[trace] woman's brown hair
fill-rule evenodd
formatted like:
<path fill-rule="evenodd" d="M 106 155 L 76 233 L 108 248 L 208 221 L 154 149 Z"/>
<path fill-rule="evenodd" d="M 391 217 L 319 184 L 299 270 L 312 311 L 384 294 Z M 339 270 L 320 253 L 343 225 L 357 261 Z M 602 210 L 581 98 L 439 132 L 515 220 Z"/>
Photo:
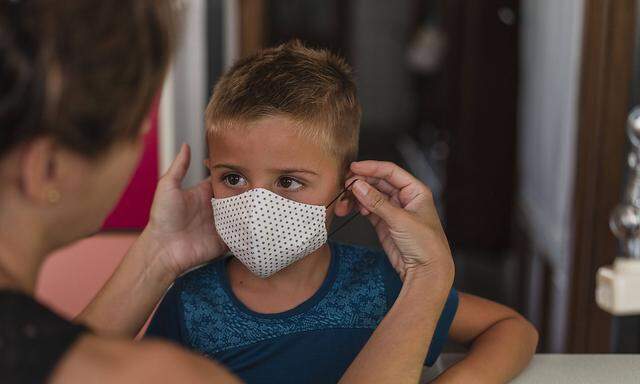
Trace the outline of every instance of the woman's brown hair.
<path fill-rule="evenodd" d="M 0 157 L 19 144 L 40 136 L 49 136 L 65 147 L 89 157 L 97 156 L 117 140 L 137 137 L 140 126 L 160 88 L 172 55 L 175 24 L 172 0 L 0 0 Z"/>

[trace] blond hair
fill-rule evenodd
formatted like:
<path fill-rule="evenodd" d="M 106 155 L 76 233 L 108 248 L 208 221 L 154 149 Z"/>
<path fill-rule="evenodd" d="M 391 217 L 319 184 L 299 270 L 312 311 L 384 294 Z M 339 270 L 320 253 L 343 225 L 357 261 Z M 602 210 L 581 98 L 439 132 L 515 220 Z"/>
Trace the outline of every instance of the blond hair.
<path fill-rule="evenodd" d="M 357 98 L 356 87 L 350 66 L 340 57 L 324 49 L 312 49 L 295 40 L 273 48 L 265 49 L 239 61 L 226 73 L 220 79 L 214 89 L 213 95 L 206 109 L 205 116 L 207 131 L 209 137 L 225 129 L 236 126 L 238 122 L 248 122 L 270 116 L 284 116 L 300 124 L 300 133 L 320 143 L 338 159 L 345 170 L 357 156 L 361 108 Z"/>

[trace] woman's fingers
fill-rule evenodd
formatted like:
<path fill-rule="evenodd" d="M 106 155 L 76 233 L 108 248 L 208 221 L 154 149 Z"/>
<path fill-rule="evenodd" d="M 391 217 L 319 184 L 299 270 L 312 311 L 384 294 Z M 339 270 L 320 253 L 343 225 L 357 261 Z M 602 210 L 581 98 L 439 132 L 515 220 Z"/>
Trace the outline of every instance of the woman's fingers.
<path fill-rule="evenodd" d="M 402 216 L 408 214 L 401 208 L 396 206 L 388 201 L 385 195 L 361 179 L 353 183 L 352 192 L 362 207 L 368 211 L 377 215 L 390 226 L 394 226 Z"/>
<path fill-rule="evenodd" d="M 384 180 L 375 177 L 361 176 L 354 176 L 347 180 L 346 185 L 350 185 L 354 180 L 359 179 L 364 181 L 390 197 L 394 197 L 398 194 L 399 190 Z"/>
<path fill-rule="evenodd" d="M 190 164 L 190 148 L 188 145 L 183 143 L 181 147 L 179 152 L 168 170 L 162 178 L 166 180 L 173 186 L 179 187 L 187 172 Z"/>
<path fill-rule="evenodd" d="M 348 179 L 345 184 L 346 188 L 351 190 L 352 184 L 357 180 L 363 180 L 373 187 L 379 191 L 383 193 L 384 197 L 393 204 L 398 207 L 403 207 L 398 197 L 398 191 L 383 180 L 371 177 L 359 177 L 355 176 Z M 370 213 L 364 206 L 356 200 L 356 207 L 362 216 L 366 216 Z"/>
<path fill-rule="evenodd" d="M 392 195 L 403 208 L 422 195 L 428 195 L 431 193 L 428 187 L 405 170 L 393 163 L 369 160 L 369 161 L 356 162 L 351 164 L 351 169 L 357 177 L 363 178 L 372 185 L 374 185 L 381 190 L 387 192 L 385 188 L 390 191 L 392 187 L 395 191 Z"/>
<path fill-rule="evenodd" d="M 351 189 L 352 183 L 356 180 L 362 180 L 370 185 L 384 194 L 392 201 L 398 206 L 402 206 L 398 197 L 401 191 L 394 187 L 384 180 L 375 177 L 359 176 L 354 176 L 346 180 L 345 186 Z"/>
<path fill-rule="evenodd" d="M 371 160 L 367 160 L 365 161 L 355 162 L 351 163 L 350 169 L 355 175 L 359 175 L 383 179 L 397 189 L 402 189 L 413 184 L 420 183 L 417 179 L 408 172 L 395 164 L 390 162 L 377 161 Z"/>

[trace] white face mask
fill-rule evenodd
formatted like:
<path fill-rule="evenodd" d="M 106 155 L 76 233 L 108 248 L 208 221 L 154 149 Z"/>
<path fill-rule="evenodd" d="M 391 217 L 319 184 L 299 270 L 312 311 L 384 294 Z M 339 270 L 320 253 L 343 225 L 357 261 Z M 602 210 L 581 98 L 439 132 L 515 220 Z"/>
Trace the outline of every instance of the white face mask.
<path fill-rule="evenodd" d="M 212 202 L 215 224 L 217 231 L 235 257 L 245 265 L 251 272 L 260 277 L 266 278 L 317 250 L 327 241 L 326 216 L 326 206 L 306 204 L 287 199 L 266 189 L 256 188 L 235 196 L 219 199 L 213 198 Z"/>

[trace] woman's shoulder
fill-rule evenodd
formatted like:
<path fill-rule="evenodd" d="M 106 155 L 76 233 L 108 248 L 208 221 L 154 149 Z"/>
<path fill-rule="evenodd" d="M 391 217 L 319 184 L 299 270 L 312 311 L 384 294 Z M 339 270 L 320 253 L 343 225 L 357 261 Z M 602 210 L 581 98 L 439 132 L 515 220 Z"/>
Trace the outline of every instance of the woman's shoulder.
<path fill-rule="evenodd" d="M 52 311 L 25 293 L 9 290 L 0 290 L 0 370 L 5 378 L 9 378 L 8 382 L 44 382 L 61 359 L 81 335 L 86 332 L 86 328 L 68 321 Z"/>
<path fill-rule="evenodd" d="M 28 295 L 14 291 L 0 290 L 0 369 L 3 384 L 40 382 L 59 383 L 124 383 L 155 382 L 188 382 L 192 383 L 209 382 L 211 377 L 221 378 L 221 382 L 236 382 L 225 370 L 172 344 L 159 341 L 134 342 L 114 337 L 101 337 L 88 332 L 87 328 L 66 320 Z"/>
<path fill-rule="evenodd" d="M 178 382 L 201 383 L 209 382 L 234 383 L 239 382 L 223 368 L 216 364 L 167 342 L 152 340 L 138 342 L 112 337 L 102 337 L 88 332 L 87 328 L 68 321 L 24 293 L 0 289 L 0 370 L 3 384 L 34 382 L 65 383 L 128 383 L 151 382 Z"/>

